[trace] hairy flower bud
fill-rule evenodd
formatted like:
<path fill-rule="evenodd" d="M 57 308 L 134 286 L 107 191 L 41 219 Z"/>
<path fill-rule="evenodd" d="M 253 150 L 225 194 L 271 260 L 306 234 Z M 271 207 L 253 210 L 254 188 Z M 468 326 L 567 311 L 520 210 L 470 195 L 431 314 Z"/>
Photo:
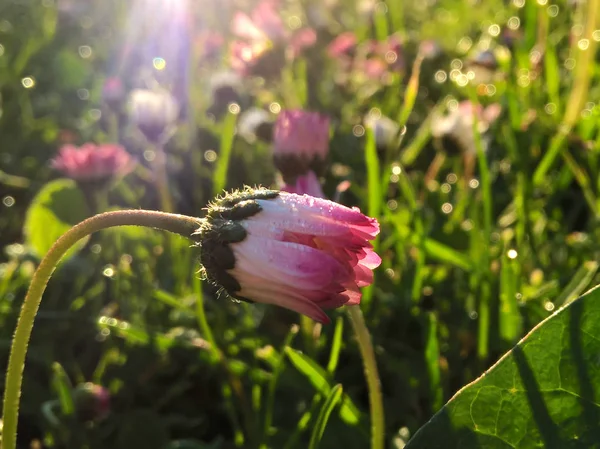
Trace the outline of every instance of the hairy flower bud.
<path fill-rule="evenodd" d="M 349 208 L 324 199 L 263 189 L 247 189 L 229 194 L 210 205 L 207 217 L 197 233 L 205 277 L 233 297 L 242 300 L 278 305 L 306 315 L 325 324 L 330 320 L 322 310 L 360 302 L 361 294 L 358 288 L 371 284 L 373 280 L 372 270 L 382 262 L 369 243 L 380 231 L 377 221 L 364 215 L 357 208 Z"/>

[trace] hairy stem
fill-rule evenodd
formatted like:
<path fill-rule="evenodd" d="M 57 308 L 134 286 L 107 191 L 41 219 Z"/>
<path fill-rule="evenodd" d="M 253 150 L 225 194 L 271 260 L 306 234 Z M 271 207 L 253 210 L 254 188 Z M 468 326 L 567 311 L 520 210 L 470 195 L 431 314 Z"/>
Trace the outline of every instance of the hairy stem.
<path fill-rule="evenodd" d="M 362 359 L 369 392 L 370 411 L 371 419 L 371 449 L 384 449 L 385 421 L 380 381 L 373 347 L 370 335 L 363 316 L 360 306 L 355 305 L 347 307 L 350 320 L 355 334 L 357 338 Z"/>
<path fill-rule="evenodd" d="M 131 225 L 149 227 L 176 233 L 188 237 L 200 226 L 200 219 L 185 216 L 154 211 L 136 210 L 123 210 L 103 213 L 92 217 L 76 225 L 59 238 L 40 263 L 33 277 L 21 309 L 11 347 L 6 378 L 2 417 L 3 421 L 3 427 L 0 446 L 4 449 L 16 449 L 17 424 L 23 374 L 26 355 L 35 318 L 46 286 L 55 268 L 69 248 L 73 246 L 76 242 L 94 232 L 111 227 Z"/>

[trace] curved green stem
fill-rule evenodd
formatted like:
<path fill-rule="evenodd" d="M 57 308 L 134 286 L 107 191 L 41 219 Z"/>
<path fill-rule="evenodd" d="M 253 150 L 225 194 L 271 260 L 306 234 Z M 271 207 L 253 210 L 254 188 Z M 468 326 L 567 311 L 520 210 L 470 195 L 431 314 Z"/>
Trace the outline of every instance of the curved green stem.
<path fill-rule="evenodd" d="M 355 305 L 347 307 L 352 326 L 358 341 L 359 347 L 363 361 L 363 364 L 369 392 L 369 396 L 371 420 L 371 449 L 384 449 L 385 422 L 383 404 L 380 381 L 373 347 L 370 335 L 363 316 L 360 306 Z"/>
<path fill-rule="evenodd" d="M 17 424 L 23 372 L 27 350 L 35 318 L 46 286 L 57 265 L 68 249 L 81 239 L 96 231 L 112 227 L 129 225 L 150 227 L 168 231 L 182 235 L 189 238 L 200 225 L 200 219 L 185 216 L 154 211 L 136 210 L 127 210 L 108 212 L 94 216 L 76 225 L 59 238 L 42 260 L 33 277 L 21 309 L 11 347 L 6 378 L 2 417 L 3 421 L 3 428 L 0 447 L 4 449 L 16 449 Z"/>

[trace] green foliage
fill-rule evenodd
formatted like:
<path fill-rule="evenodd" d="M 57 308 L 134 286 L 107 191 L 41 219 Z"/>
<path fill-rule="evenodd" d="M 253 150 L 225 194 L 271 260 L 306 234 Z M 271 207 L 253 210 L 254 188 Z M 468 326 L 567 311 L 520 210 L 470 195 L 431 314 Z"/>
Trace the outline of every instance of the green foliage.
<path fill-rule="evenodd" d="M 274 120 L 277 110 L 301 107 L 330 115 L 332 123 L 329 164 L 323 178 L 325 195 L 378 218 L 382 231 L 374 245 L 384 259 L 361 303 L 375 348 L 384 399 L 387 447 L 432 448 L 439 447 L 595 447 L 597 435 L 597 289 L 578 300 L 574 299 L 600 281 L 600 119 L 600 74 L 591 8 L 599 2 L 486 1 L 476 3 L 445 0 L 430 2 L 366 2 L 283 0 L 278 11 L 289 34 L 305 27 L 316 28 L 317 44 L 295 57 L 293 49 L 267 45 L 271 57 L 255 76 L 245 75 L 221 99 L 214 90 L 213 75 L 230 69 L 231 20 L 237 11 L 251 11 L 254 1 L 87 2 L 62 0 L 0 3 L 0 362 L 2 373 L 20 305 L 40 257 L 71 226 L 95 213 L 122 208 L 158 209 L 153 150 L 127 119 L 127 92 L 158 84 L 175 94 L 183 110 L 173 136 L 166 144 L 168 186 L 176 213 L 202 217 L 206 205 L 219 191 L 250 185 L 278 186 L 268 134 L 249 138 L 242 132 L 244 112 L 259 106 Z M 106 230 L 79 244 L 53 275 L 37 318 L 25 373 L 18 444 L 51 448 L 264 449 L 328 448 L 366 449 L 370 440 L 368 391 L 357 344 L 340 311 L 329 311 L 333 324 L 321 327 L 275 307 L 233 302 L 198 278 L 198 250 L 185 240 L 151 230 L 129 227 Z M 49 163 L 63 144 L 121 143 L 138 163 L 132 173 L 101 185 L 80 186 L 59 176 Z M 476 132 L 473 169 L 469 179 L 465 155 L 450 141 L 432 139 L 432 124 L 463 100 L 502 106 L 502 115 L 481 137 Z M 376 77 L 358 59 L 330 58 L 326 47 L 342 32 L 354 32 L 362 46 L 352 57 L 368 56 L 392 34 L 402 41 L 395 69 Z M 105 419 L 84 423 L 71 413 L 70 392 L 88 381 L 110 390 L 110 412 Z M 382 116 L 402 127 L 393 143 L 382 144 L 365 119 Z M 109 107 L 102 99 L 102 86 L 108 76 L 123 80 L 125 95 Z M 472 59 L 488 48 L 499 64 L 492 74 L 473 70 Z M 225 42 L 211 57 L 205 33 L 215 31 Z M 179 18 L 187 17 L 194 25 L 188 36 Z M 187 4 L 190 9 L 179 17 L 176 7 Z M 531 329 L 550 316 L 512 350 Z"/>
<path fill-rule="evenodd" d="M 406 449 L 468 448 L 596 448 L 600 446 L 599 394 L 596 389 L 600 379 L 598 367 L 600 302 L 600 289 L 596 288 L 568 306 L 560 310 L 534 328 L 523 340 L 478 379 L 461 390 L 412 438 Z"/>
<path fill-rule="evenodd" d="M 66 179 L 60 179 L 47 184 L 41 189 L 31 203 L 26 216 L 24 226 L 24 232 L 27 244 L 38 258 L 42 258 L 58 238 L 74 225 L 82 221 L 89 216 L 88 206 L 83 194 L 74 181 Z M 67 253 L 66 257 L 72 255 L 86 244 L 87 239 L 83 239 Z"/>

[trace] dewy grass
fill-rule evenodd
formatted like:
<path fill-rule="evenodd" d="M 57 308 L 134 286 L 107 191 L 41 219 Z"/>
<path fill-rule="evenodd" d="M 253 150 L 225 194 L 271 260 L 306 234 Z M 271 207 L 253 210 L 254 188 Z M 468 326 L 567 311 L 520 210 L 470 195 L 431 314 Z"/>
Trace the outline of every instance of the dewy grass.
<path fill-rule="evenodd" d="M 64 255 L 73 245 L 86 236 L 103 229 L 118 226 L 141 226 L 155 228 L 179 234 L 189 238 L 200 224 L 198 219 L 179 215 L 153 211 L 133 210 L 127 210 L 102 213 L 88 219 L 72 228 L 59 239 L 42 260 L 33 277 L 23 304 L 12 343 L 6 378 L 2 418 L 3 416 L 2 449 L 16 449 L 16 441 L 17 423 L 23 373 L 28 346 L 35 318 L 47 284 L 58 263 Z"/>

